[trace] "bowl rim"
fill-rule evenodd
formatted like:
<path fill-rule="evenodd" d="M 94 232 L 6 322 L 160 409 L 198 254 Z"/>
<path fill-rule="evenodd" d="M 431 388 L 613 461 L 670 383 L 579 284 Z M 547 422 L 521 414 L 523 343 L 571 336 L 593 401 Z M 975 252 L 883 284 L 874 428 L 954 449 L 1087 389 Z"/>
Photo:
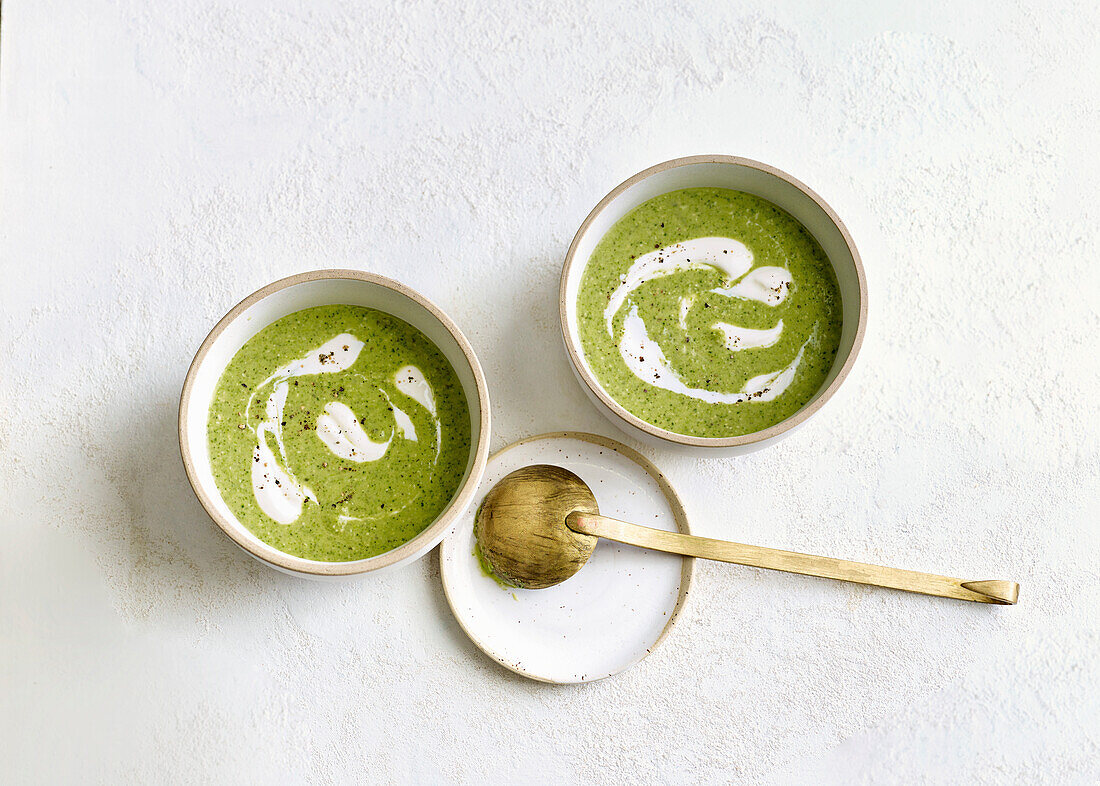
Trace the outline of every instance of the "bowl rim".
<path fill-rule="evenodd" d="M 181 456 L 189 483 L 207 514 L 221 530 L 246 552 L 266 563 L 295 573 L 319 576 L 344 576 L 362 574 L 394 565 L 427 552 L 445 536 L 471 501 L 479 486 L 488 459 L 490 432 L 490 408 L 487 382 L 480 364 L 468 340 L 455 323 L 429 299 L 397 281 L 377 274 L 351 269 L 322 269 L 299 273 L 275 281 L 257 290 L 242 300 L 220 319 L 203 341 L 189 366 L 180 395 L 177 425 Z M 192 392 L 197 374 L 217 338 L 250 307 L 273 294 L 296 285 L 319 280 L 352 280 L 374 284 L 394 291 L 421 306 L 445 328 L 456 341 L 473 373 L 480 415 L 480 426 L 471 471 L 450 502 L 430 526 L 410 540 L 394 549 L 366 559 L 343 562 L 327 562 L 298 557 L 279 550 L 256 538 L 249 540 L 239 531 L 244 525 L 221 514 L 199 481 L 186 427 L 190 414 Z"/>
<path fill-rule="evenodd" d="M 785 172 L 774 167 L 748 158 L 718 154 L 707 154 L 676 158 L 651 166 L 620 183 L 595 206 L 579 227 L 566 253 L 559 285 L 559 321 L 564 342 L 573 367 L 585 385 L 610 412 L 623 421 L 650 436 L 679 445 L 690 447 L 730 448 L 750 445 L 777 437 L 801 424 L 823 406 L 832 396 L 850 372 L 863 341 L 867 318 L 867 289 L 865 273 L 859 253 L 847 228 L 829 204 L 808 186 Z M 810 198 L 826 215 L 839 231 L 852 258 L 856 273 L 859 305 L 856 329 L 852 347 L 836 376 L 815 399 L 787 418 L 766 429 L 742 435 L 726 437 L 703 437 L 681 434 L 658 427 L 631 413 L 606 393 L 583 359 L 569 328 L 567 284 L 575 269 L 583 270 L 588 260 L 581 260 L 579 269 L 576 250 L 581 240 L 600 213 L 629 188 L 653 175 L 678 167 L 710 163 L 733 165 L 754 169 L 785 181 Z"/>

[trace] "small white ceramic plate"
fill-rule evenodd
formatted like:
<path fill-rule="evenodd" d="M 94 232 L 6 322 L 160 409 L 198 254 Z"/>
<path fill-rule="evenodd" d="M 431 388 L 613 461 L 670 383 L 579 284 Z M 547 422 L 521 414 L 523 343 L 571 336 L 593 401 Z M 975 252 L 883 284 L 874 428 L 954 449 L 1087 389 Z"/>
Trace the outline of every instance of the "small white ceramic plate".
<path fill-rule="evenodd" d="M 516 442 L 491 457 L 472 504 L 441 547 L 441 574 L 446 596 L 461 627 L 484 652 L 509 669 L 532 679 L 557 683 L 577 683 L 602 679 L 627 669 L 650 653 L 670 630 L 687 598 L 694 560 L 601 540 L 589 561 L 576 576 L 552 588 L 536 590 L 505 588 L 484 573 L 474 553 L 474 517 L 486 493 L 504 476 L 521 467 L 537 464 L 555 464 L 577 473 L 593 491 L 602 514 L 647 526 L 688 533 L 687 519 L 680 500 L 659 470 L 635 450 L 603 436 L 561 431 Z"/>

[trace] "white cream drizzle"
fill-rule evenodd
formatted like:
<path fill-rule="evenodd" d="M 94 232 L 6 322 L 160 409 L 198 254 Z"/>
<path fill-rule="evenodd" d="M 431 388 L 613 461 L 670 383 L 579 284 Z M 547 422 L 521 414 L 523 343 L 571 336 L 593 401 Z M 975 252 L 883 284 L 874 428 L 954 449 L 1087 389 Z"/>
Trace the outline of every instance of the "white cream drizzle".
<path fill-rule="evenodd" d="M 779 341 L 783 328 L 783 323 L 781 319 L 773 328 L 759 330 L 747 328 L 721 322 L 715 323 L 712 327 L 722 333 L 727 348 L 732 351 L 740 351 L 748 349 L 770 347 Z"/>
<path fill-rule="evenodd" d="M 260 390 L 270 384 L 273 388 L 264 405 L 264 419 L 253 430 L 256 436 L 251 473 L 253 494 L 263 513 L 281 524 L 291 524 L 300 517 L 306 500 L 318 501 L 313 492 L 296 479 L 288 464 L 282 433 L 282 426 L 290 379 L 302 376 L 339 372 L 351 368 L 365 344 L 350 333 L 341 333 L 306 355 L 283 366 L 257 386 L 249 398 L 245 413 L 247 421 L 253 401 Z M 316 424 L 316 435 L 336 457 L 360 463 L 379 460 L 386 454 L 396 434 L 383 442 L 372 441 L 349 406 L 336 401 L 327 403 Z M 426 407 L 435 424 L 437 461 L 441 447 L 441 425 L 437 415 L 433 391 L 419 369 L 410 365 L 399 369 L 394 378 L 396 389 Z M 395 405 L 385 391 L 381 391 L 393 412 L 396 432 L 408 441 L 419 441 L 415 427 L 407 413 Z M 268 435 L 273 438 L 278 449 L 278 457 L 268 444 Z M 358 519 L 342 514 L 338 519 L 341 523 Z"/>
<path fill-rule="evenodd" d="M 251 472 L 251 480 L 255 498 L 262 511 L 272 519 L 282 524 L 292 523 L 299 517 L 305 500 L 310 499 L 316 502 L 316 498 L 310 489 L 300 484 L 285 470 L 267 444 L 266 435 L 270 432 L 266 423 L 257 428 L 258 443 L 254 450 Z"/>
<path fill-rule="evenodd" d="M 368 436 L 351 408 L 341 402 L 329 402 L 317 420 L 316 433 L 333 454 L 341 458 L 359 463 L 379 460 L 387 453 L 394 436 L 382 442 L 373 441 Z"/>
<path fill-rule="evenodd" d="M 695 295 L 680 298 L 678 320 L 679 329 L 687 330 L 687 317 L 695 301 Z"/>
<path fill-rule="evenodd" d="M 410 417 L 393 402 L 393 400 L 383 392 L 393 413 L 397 427 L 401 432 L 404 439 L 416 442 L 418 439 L 414 425 Z"/>
<path fill-rule="evenodd" d="M 610 297 L 604 315 L 608 335 L 614 336 L 614 318 L 637 288 L 657 278 L 693 269 L 715 268 L 725 275 L 729 285 L 709 290 L 713 294 L 756 301 L 773 308 L 780 305 L 788 295 L 793 279 L 789 271 L 776 265 L 752 269 L 754 255 L 745 245 L 731 238 L 706 237 L 686 241 L 655 250 L 637 258 Z M 793 361 L 785 368 L 749 379 L 740 392 L 726 393 L 688 386 L 670 366 L 658 343 L 650 338 L 636 306 L 632 306 L 623 323 L 623 333 L 618 344 L 621 357 L 634 375 L 647 384 L 711 403 L 734 404 L 752 400 L 769 402 L 783 393 L 793 380 L 810 339 L 804 342 Z M 769 347 L 778 342 L 784 329 L 781 319 L 773 328 L 759 330 L 718 322 L 712 327 L 722 333 L 727 348 L 734 351 Z M 678 324 L 682 330 L 687 330 L 687 318 L 695 299 L 694 294 L 680 298 Z"/>
<path fill-rule="evenodd" d="M 441 447 L 441 424 L 436 411 L 436 405 L 433 392 L 420 370 L 416 366 L 409 365 L 401 368 L 396 372 L 394 382 L 399 392 L 415 400 L 423 406 L 433 418 L 436 434 L 436 458 L 438 458 Z"/>
<path fill-rule="evenodd" d="M 634 290 L 653 279 L 692 269 L 716 268 L 726 274 L 728 280 L 733 281 L 745 274 L 752 267 L 753 255 L 745 245 L 734 239 L 718 237 L 706 237 L 686 241 L 662 248 L 638 257 L 631 266 L 620 284 L 612 294 L 604 313 L 608 334 L 613 336 L 613 319 Z"/>
<path fill-rule="evenodd" d="M 420 370 L 416 366 L 409 365 L 399 369 L 395 375 L 395 385 L 401 393 L 417 401 L 422 405 L 434 416 L 436 412 L 436 406 L 433 391 Z"/>
<path fill-rule="evenodd" d="M 288 524 L 300 517 L 305 499 L 316 500 L 313 492 L 298 481 L 288 466 L 281 425 L 288 392 L 288 380 L 294 377 L 342 371 L 354 364 L 365 344 L 349 333 L 341 333 L 305 356 L 283 366 L 257 386 L 250 396 L 245 413 L 247 419 L 256 393 L 271 382 L 275 385 L 265 403 L 264 420 L 253 430 L 256 436 L 251 475 L 253 491 L 258 505 L 265 514 L 279 523 Z M 274 438 L 279 450 L 278 459 L 266 444 L 268 433 Z"/>
<path fill-rule="evenodd" d="M 365 343 L 348 333 L 341 333 L 300 359 L 293 361 L 277 370 L 270 379 L 280 379 L 300 376 L 343 371 L 352 366 L 357 359 Z"/>
<path fill-rule="evenodd" d="M 771 401 L 783 393 L 793 380 L 810 339 L 804 343 L 790 365 L 776 372 L 760 375 L 747 381 L 740 392 L 726 393 L 688 386 L 670 366 L 658 343 L 649 337 L 643 320 L 639 317 L 636 306 L 631 308 L 624 322 L 624 331 L 619 344 L 620 353 L 632 373 L 647 384 L 710 403 L 737 404 L 752 400 Z"/>
<path fill-rule="evenodd" d="M 773 307 L 782 303 L 786 298 L 793 279 L 786 269 L 773 266 L 764 266 L 753 270 L 733 286 L 725 288 L 714 288 L 711 292 L 731 297 L 754 300 Z"/>

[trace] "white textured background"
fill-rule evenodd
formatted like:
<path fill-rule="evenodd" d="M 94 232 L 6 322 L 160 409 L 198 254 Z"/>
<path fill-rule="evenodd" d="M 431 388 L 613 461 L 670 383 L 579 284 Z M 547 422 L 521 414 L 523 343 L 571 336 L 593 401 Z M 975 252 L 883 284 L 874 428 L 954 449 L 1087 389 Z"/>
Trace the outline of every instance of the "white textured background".
<path fill-rule="evenodd" d="M 423 3 L 5 1 L 0 53 L 0 781 L 17 782 L 655 781 L 1095 783 L 1100 777 L 1100 351 L 1099 14 L 1095 2 L 1066 3 L 758 2 L 709 6 L 564 2 L 458 7 Z M 174 432 L 177 396 L 189 359 L 208 329 L 238 299 L 273 279 L 309 268 L 350 265 L 396 277 L 434 298 L 466 330 L 487 371 L 494 402 L 494 448 L 535 432 L 569 427 L 616 435 L 582 396 L 559 344 L 555 293 L 563 252 L 585 213 L 619 180 L 670 156 L 718 151 L 763 159 L 810 183 L 843 215 L 863 252 L 872 299 L 865 349 L 840 396 L 784 444 L 742 459 L 701 462 L 645 449 L 681 489 L 697 531 L 767 545 L 1023 584 L 1020 606 L 1001 609 L 700 563 L 696 591 L 674 635 L 642 665 L 605 683 L 559 689 L 521 680 L 482 657 L 450 618 L 433 556 L 397 573 L 335 586 L 288 578 L 253 563 L 212 526 L 186 485 Z"/>

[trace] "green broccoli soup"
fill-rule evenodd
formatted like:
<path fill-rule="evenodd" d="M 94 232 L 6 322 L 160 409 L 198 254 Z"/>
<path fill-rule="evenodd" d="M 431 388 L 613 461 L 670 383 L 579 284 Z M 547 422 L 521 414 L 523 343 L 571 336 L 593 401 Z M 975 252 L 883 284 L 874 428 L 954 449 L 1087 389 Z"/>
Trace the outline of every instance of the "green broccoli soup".
<path fill-rule="evenodd" d="M 694 188 L 663 194 L 644 203 L 615 223 L 595 248 L 583 271 L 578 298 L 578 322 L 583 355 L 603 389 L 628 411 L 647 422 L 675 433 L 705 437 L 738 436 L 765 429 L 789 417 L 815 396 L 827 376 L 837 352 L 841 327 L 841 299 L 834 271 L 822 248 L 796 219 L 772 203 L 751 194 L 719 188 Z"/>
<path fill-rule="evenodd" d="M 220 377 L 208 415 L 208 438 L 214 478 L 224 500 L 236 517 L 261 540 L 288 554 L 319 561 L 349 561 L 378 555 L 409 541 L 431 524 L 448 504 L 465 474 L 471 442 L 471 424 L 466 398 L 453 368 L 441 352 L 418 330 L 389 314 L 360 306 L 334 305 L 310 308 L 285 316 L 258 332 L 238 351 Z"/>

